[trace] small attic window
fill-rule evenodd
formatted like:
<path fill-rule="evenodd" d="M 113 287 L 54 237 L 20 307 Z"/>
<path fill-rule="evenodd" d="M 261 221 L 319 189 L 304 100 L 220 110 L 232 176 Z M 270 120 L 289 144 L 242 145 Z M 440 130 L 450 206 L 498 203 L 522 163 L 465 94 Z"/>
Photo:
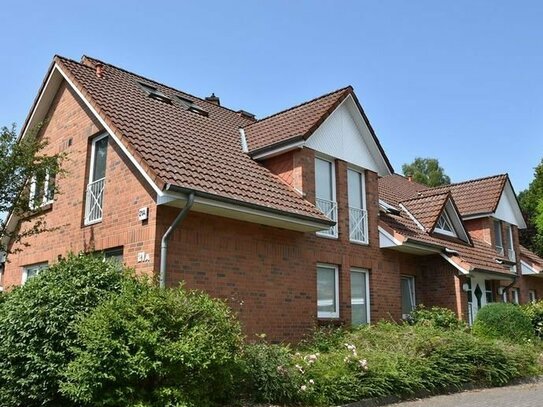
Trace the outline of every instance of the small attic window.
<path fill-rule="evenodd" d="M 151 98 L 159 100 L 166 103 L 172 103 L 171 99 L 161 92 L 155 87 L 145 83 L 141 82 L 139 82 L 139 84 L 142 88 L 148 95 Z"/>
<path fill-rule="evenodd" d="M 201 115 L 205 117 L 209 117 L 209 114 L 210 113 L 194 104 L 194 102 L 182 96 L 176 94 L 176 98 L 183 107 L 187 110 Z"/>
<path fill-rule="evenodd" d="M 441 215 L 437 222 L 435 229 L 435 232 L 446 235 L 450 236 L 457 237 L 457 235 L 448 216 L 446 212 L 444 211 Z"/>

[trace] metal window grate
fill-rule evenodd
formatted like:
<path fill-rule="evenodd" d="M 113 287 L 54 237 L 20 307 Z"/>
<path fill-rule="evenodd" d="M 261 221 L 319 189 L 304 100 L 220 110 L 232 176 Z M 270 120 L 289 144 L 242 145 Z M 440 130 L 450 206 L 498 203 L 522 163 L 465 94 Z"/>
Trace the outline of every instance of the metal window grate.
<path fill-rule="evenodd" d="M 324 215 L 333 221 L 337 222 L 337 203 L 334 201 L 325 200 L 327 199 L 316 198 L 316 205 L 318 209 L 322 211 Z M 318 232 L 321 235 L 336 237 L 337 235 L 337 223 L 333 226 L 327 230 Z"/>
<path fill-rule="evenodd" d="M 86 199 L 85 224 L 89 224 L 98 222 L 102 220 L 103 208 L 103 199 L 105 182 L 105 178 L 103 178 L 88 184 L 87 188 Z"/>
<path fill-rule="evenodd" d="M 368 232 L 367 211 L 363 209 L 351 207 L 349 209 L 350 240 L 363 243 L 368 243 Z"/>

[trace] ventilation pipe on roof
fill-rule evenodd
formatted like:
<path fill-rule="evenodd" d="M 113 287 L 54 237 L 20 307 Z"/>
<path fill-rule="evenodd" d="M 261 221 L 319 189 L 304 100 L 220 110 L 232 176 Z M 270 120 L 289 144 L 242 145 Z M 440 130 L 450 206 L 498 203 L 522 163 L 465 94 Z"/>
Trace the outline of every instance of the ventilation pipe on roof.
<path fill-rule="evenodd" d="M 159 282 L 160 288 L 166 288 L 166 275 L 167 261 L 168 243 L 170 238 L 172 234 L 179 225 L 185 218 L 193 205 L 195 196 L 194 190 L 189 195 L 185 206 L 180 212 L 164 234 L 161 241 L 161 254 L 160 263 Z"/>
<path fill-rule="evenodd" d="M 205 100 L 209 102 L 218 106 L 220 106 L 220 98 L 218 97 L 213 93 L 212 92 L 211 96 L 206 97 Z"/>
<path fill-rule="evenodd" d="M 96 72 L 96 76 L 99 78 L 103 78 L 104 76 L 104 64 L 101 63 L 97 63 L 95 66 Z"/>

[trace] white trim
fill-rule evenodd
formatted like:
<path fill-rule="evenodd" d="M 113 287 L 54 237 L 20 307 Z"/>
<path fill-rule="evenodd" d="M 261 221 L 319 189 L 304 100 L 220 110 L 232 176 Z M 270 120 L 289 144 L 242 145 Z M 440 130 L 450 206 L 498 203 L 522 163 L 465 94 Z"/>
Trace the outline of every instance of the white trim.
<path fill-rule="evenodd" d="M 305 141 L 301 140 L 288 144 L 269 150 L 257 154 L 251 157 L 255 160 L 267 159 L 286 152 L 300 148 L 301 150 L 305 145 Z"/>
<path fill-rule="evenodd" d="M 326 264 L 322 263 L 317 263 L 317 286 L 318 284 L 318 268 L 324 268 L 334 270 L 335 282 L 335 306 L 336 312 L 318 312 L 318 289 L 317 292 L 317 318 L 339 318 L 340 313 L 339 310 L 340 305 L 339 296 L 339 269 L 337 265 Z"/>
<path fill-rule="evenodd" d="M 105 132 L 93 138 L 91 142 L 91 153 L 89 171 L 88 184 L 98 180 L 94 180 L 93 177 L 95 163 L 95 159 L 96 143 L 101 140 L 107 137 L 109 133 Z M 107 145 L 106 148 L 107 150 Z"/>
<path fill-rule="evenodd" d="M 426 230 L 422 224 L 410 213 L 404 205 L 400 203 L 399 205 L 402 210 L 404 210 L 411 219 L 422 231 L 426 232 Z"/>
<path fill-rule="evenodd" d="M 371 322 L 371 308 L 370 293 L 370 289 L 369 285 L 370 283 L 369 274 L 369 270 L 362 268 L 352 267 L 350 270 L 351 273 L 361 273 L 365 275 L 365 286 L 366 316 L 367 323 L 370 324 Z M 352 308 L 352 290 L 351 292 L 351 310 Z M 352 317 L 351 322 L 352 324 Z"/>
<path fill-rule="evenodd" d="M 403 242 L 402 242 L 397 239 L 391 234 L 385 230 L 382 226 L 378 226 L 378 230 L 380 234 L 381 234 L 387 239 L 391 241 L 394 245 L 399 246 L 403 245 Z M 387 246 L 385 247 L 389 247 L 391 246 Z M 379 246 L 382 247 L 384 246 Z"/>
<path fill-rule="evenodd" d="M 521 274 L 524 275 L 543 276 L 541 272 L 537 271 L 533 266 L 521 259 L 520 261 L 521 267 Z"/>
<path fill-rule="evenodd" d="M 28 276 L 29 271 L 36 271 L 36 276 L 42 270 L 48 268 L 48 262 L 39 262 L 41 263 L 37 263 L 29 265 L 23 266 L 22 274 L 21 279 L 21 285 L 24 285 L 27 281 L 29 277 Z"/>
<path fill-rule="evenodd" d="M 457 269 L 462 273 L 466 275 L 469 274 L 470 270 L 467 270 L 463 268 L 456 263 L 444 253 L 440 253 L 441 256 Z"/>
<path fill-rule="evenodd" d="M 398 212 L 399 214 L 400 210 L 392 205 L 388 204 L 388 203 L 381 199 L 379 199 L 379 205 L 385 212 L 389 213 Z"/>
<path fill-rule="evenodd" d="M 149 184 L 159 196 L 163 196 L 163 191 L 155 184 L 151 178 L 125 146 L 85 97 L 64 72 L 57 63 L 53 69 L 58 69 L 68 84 L 73 88 L 76 93 L 82 100 L 88 108 L 95 116 L 102 125 L 106 131 L 112 138 L 117 144 L 132 163 L 139 171 Z"/>
<path fill-rule="evenodd" d="M 446 208 L 445 208 L 438 219 L 437 224 L 443 217 L 445 224 L 453 231 L 449 231 L 445 229 L 440 228 L 436 226 L 434 230 L 434 232 L 436 232 L 445 235 L 455 237 L 457 237 L 453 224 L 448 216 Z"/>
<path fill-rule="evenodd" d="M 528 292 L 529 303 L 533 303 L 537 302 L 537 297 L 536 290 L 534 289 L 529 289 Z"/>
<path fill-rule="evenodd" d="M 347 201 L 349 201 L 349 171 L 353 172 L 359 175 L 361 198 L 361 203 L 362 207 L 360 208 L 352 207 L 356 209 L 362 210 L 366 212 L 365 221 L 363 221 L 365 240 L 359 240 L 351 238 L 350 222 L 351 212 L 351 207 L 348 203 L 349 211 L 349 240 L 354 243 L 368 245 L 369 243 L 369 218 L 366 203 L 366 182 L 365 171 L 356 167 L 352 166 L 347 166 Z"/>
<path fill-rule="evenodd" d="M 400 275 L 400 282 L 405 279 L 410 282 L 409 286 L 410 292 L 409 292 L 412 308 L 410 312 L 417 308 L 416 295 L 416 281 L 415 276 L 411 275 L 402 275 L 404 274 Z M 400 286 L 400 299 L 402 303 L 402 307 L 403 306 L 402 295 L 403 294 L 401 284 Z M 410 314 L 403 314 L 402 312 L 402 318 L 404 319 Z"/>
<path fill-rule="evenodd" d="M 331 173 L 332 198 L 332 202 L 336 205 L 335 213 L 337 218 L 338 218 L 337 205 L 336 177 L 335 164 L 335 158 L 329 158 L 320 154 L 315 154 L 314 164 L 315 172 L 315 200 L 320 199 L 317 195 L 317 160 L 321 160 L 330 163 Z M 338 231 L 338 219 L 332 219 L 331 220 L 336 222 L 336 224 L 330 228 L 323 231 L 317 232 L 317 236 L 333 239 L 337 239 L 339 234 Z M 331 229 L 333 230 L 333 234 L 325 233 Z"/>

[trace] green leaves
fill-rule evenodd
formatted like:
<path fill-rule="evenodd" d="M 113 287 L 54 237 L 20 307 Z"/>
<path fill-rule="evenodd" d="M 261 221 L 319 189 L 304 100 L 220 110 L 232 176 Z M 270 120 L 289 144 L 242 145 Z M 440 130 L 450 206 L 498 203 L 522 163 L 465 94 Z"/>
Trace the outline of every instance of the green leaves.
<path fill-rule="evenodd" d="M 518 193 L 519 202 L 527 224 L 527 230 L 519 230 L 521 243 L 533 251 L 540 256 L 543 256 L 543 159 L 540 164 L 534 169 L 534 178 L 527 189 Z"/>
<path fill-rule="evenodd" d="M 444 172 L 443 168 L 439 166 L 439 163 L 437 159 L 429 158 L 422 158 L 418 157 L 411 163 L 402 165 L 402 171 L 405 176 L 412 176 L 414 181 L 428 186 L 433 187 L 448 184 L 450 184 L 451 180 Z"/>

